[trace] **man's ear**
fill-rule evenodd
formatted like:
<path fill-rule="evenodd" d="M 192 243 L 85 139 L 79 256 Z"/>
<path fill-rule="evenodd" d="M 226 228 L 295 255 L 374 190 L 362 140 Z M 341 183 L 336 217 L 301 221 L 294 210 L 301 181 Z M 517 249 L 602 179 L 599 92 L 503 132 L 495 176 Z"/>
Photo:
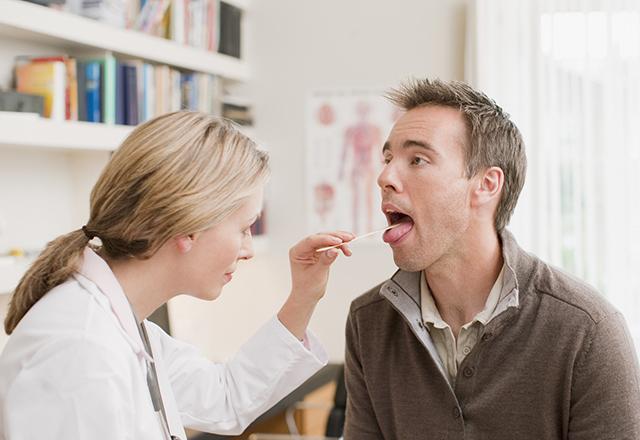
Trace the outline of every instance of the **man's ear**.
<path fill-rule="evenodd" d="M 487 169 L 480 175 L 477 186 L 474 192 L 474 197 L 475 205 L 478 206 L 484 205 L 493 201 L 497 204 L 504 184 L 504 174 L 502 169 L 494 166 Z"/>
<path fill-rule="evenodd" d="M 184 254 L 188 253 L 192 249 L 195 239 L 194 233 L 187 235 L 180 235 L 173 238 L 173 240 L 179 253 Z"/>

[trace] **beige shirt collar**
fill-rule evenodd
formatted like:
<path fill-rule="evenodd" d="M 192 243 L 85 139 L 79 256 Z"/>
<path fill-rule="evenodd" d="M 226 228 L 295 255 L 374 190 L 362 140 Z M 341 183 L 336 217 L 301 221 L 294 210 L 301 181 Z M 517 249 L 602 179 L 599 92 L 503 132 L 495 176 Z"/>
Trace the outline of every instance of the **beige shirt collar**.
<path fill-rule="evenodd" d="M 511 273 L 511 269 L 504 263 L 502 268 L 487 298 L 484 308 L 468 323 L 462 327 L 466 328 L 478 322 L 484 326 L 496 316 L 508 308 L 513 306 L 517 307 L 519 305 L 518 294 L 515 283 L 515 275 Z M 449 326 L 442 318 L 437 308 L 423 272 L 421 276 L 420 286 L 422 317 L 424 322 L 432 325 L 436 328 L 448 328 Z"/>

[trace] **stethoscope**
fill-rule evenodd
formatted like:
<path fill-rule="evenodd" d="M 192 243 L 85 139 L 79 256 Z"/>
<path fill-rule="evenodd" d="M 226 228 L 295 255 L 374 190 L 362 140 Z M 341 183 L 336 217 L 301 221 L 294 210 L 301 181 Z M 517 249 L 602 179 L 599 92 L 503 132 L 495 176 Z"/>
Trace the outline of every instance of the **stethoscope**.
<path fill-rule="evenodd" d="M 171 435 L 168 423 L 168 419 L 166 413 L 160 390 L 153 354 L 147 332 L 144 322 L 138 323 L 136 318 L 136 323 L 142 339 L 145 350 L 149 356 L 145 358 L 147 369 L 147 384 L 153 405 L 154 410 L 158 416 L 164 438 L 167 440 L 180 440 L 175 436 Z"/>

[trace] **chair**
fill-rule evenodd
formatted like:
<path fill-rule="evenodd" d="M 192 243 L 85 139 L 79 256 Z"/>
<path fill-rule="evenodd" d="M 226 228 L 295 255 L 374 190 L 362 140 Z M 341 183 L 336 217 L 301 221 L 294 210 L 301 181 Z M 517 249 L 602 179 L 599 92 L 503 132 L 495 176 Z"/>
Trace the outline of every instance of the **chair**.
<path fill-rule="evenodd" d="M 290 434 L 267 434 L 257 433 L 249 435 L 249 440 L 325 440 L 338 439 L 342 437 L 344 428 L 346 408 L 346 390 L 344 374 L 344 367 L 342 364 L 336 373 L 336 388 L 332 405 L 328 416 L 325 433 L 325 437 L 317 436 L 300 435 L 296 424 L 294 415 L 296 411 L 323 408 L 327 407 L 322 405 L 299 402 L 287 408 L 285 416 Z"/>

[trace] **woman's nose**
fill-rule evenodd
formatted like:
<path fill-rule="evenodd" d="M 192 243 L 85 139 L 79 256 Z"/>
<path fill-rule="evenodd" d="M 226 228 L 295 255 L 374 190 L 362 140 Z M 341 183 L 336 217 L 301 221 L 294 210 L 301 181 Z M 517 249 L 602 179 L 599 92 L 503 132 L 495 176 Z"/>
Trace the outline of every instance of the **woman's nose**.
<path fill-rule="evenodd" d="M 254 257 L 255 253 L 253 245 L 253 237 L 249 236 L 244 242 L 240 250 L 239 256 L 238 259 L 241 260 L 248 260 Z"/>

